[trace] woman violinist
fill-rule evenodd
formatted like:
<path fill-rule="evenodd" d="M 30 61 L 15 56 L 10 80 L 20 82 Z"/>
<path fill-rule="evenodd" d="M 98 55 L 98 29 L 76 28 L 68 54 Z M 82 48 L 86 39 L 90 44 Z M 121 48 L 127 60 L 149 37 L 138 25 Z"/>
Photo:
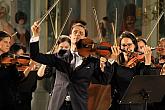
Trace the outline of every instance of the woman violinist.
<path fill-rule="evenodd" d="M 16 85 L 18 81 L 22 79 L 22 77 L 18 72 L 16 66 L 16 65 L 11 63 L 10 65 L 3 64 L 3 59 L 7 54 L 8 56 L 8 52 L 10 47 L 11 36 L 7 33 L 2 31 L 0 31 L 0 59 L 1 57 L 0 62 L 1 60 L 0 67 L 0 110 L 17 110 L 16 107 L 17 102 L 18 104 L 17 90 Z"/>
<path fill-rule="evenodd" d="M 146 74 L 150 74 L 151 70 L 150 68 L 151 62 L 151 50 L 149 46 L 145 46 L 144 49 L 144 54 L 145 60 L 144 62 L 138 61 L 138 60 L 134 54 L 135 53 L 136 53 L 138 48 L 137 41 L 135 37 L 135 35 L 130 32 L 125 31 L 125 32 L 122 33 L 120 37 L 119 46 L 114 46 L 110 49 L 112 49 L 112 53 L 109 58 L 107 66 L 109 66 L 109 69 L 105 69 L 104 72 L 107 73 L 111 74 L 110 81 L 110 83 L 112 87 L 112 105 L 109 110 L 139 110 L 143 109 L 143 105 L 125 105 L 119 104 L 119 102 L 123 96 L 130 82 L 135 75 Z"/>

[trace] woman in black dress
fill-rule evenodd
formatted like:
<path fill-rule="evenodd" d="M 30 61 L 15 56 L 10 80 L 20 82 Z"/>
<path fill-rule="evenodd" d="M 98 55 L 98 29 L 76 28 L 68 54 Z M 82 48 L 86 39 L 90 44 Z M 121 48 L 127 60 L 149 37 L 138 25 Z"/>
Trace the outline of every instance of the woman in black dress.
<path fill-rule="evenodd" d="M 144 49 L 144 53 L 145 61 L 143 62 L 137 60 L 137 59 L 133 57 L 132 58 L 133 54 L 137 53 L 138 45 L 137 46 L 137 41 L 135 37 L 135 35 L 130 32 L 125 31 L 125 32 L 122 33 L 120 37 L 119 46 L 114 46 L 110 49 L 112 49 L 112 53 L 109 59 L 108 58 L 109 65 L 109 69 L 105 70 L 105 72 L 107 72 L 111 73 L 110 84 L 111 82 L 112 90 L 112 104 L 109 110 L 143 110 L 143 105 L 137 105 L 139 104 L 133 105 L 120 105 L 119 103 L 130 83 L 130 82 L 135 75 L 145 74 L 149 74 L 151 70 L 150 68 L 151 60 L 151 54 L 152 54 L 151 50 L 149 46 L 145 46 Z M 130 63 L 131 62 L 133 63 Z"/>

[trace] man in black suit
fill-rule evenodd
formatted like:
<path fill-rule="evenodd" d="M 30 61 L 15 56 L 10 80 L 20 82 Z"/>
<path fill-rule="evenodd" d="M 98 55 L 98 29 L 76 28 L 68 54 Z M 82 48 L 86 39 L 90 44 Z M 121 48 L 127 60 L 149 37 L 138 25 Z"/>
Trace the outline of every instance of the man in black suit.
<path fill-rule="evenodd" d="M 99 59 L 97 59 L 93 57 L 89 57 L 89 56 L 85 58 L 81 57 L 77 51 L 76 44 L 80 39 L 85 39 L 87 34 L 86 35 L 87 31 L 85 26 L 78 23 L 79 24 L 73 24 L 71 28 L 70 34 L 69 36 L 71 40 L 71 48 L 69 52 L 68 53 L 68 58 L 74 58 L 68 62 L 61 59 L 57 57 L 53 54 L 45 54 L 39 53 L 39 39 L 40 27 L 37 26 L 37 22 L 35 22 L 31 28 L 32 30 L 33 35 L 30 42 L 30 51 L 31 57 L 34 61 L 47 65 L 56 67 L 58 71 L 62 72 L 59 80 L 56 76 L 56 80 L 58 79 L 59 81 L 55 83 L 59 83 L 54 87 L 56 94 L 53 99 L 57 99 L 51 104 L 54 105 L 54 108 L 50 106 L 49 110 L 66 110 L 67 103 L 71 105 L 69 109 L 70 110 L 87 110 L 87 106 L 88 96 L 87 90 L 92 79 L 93 78 L 97 79 L 99 83 L 106 83 L 108 78 L 108 74 L 105 74 L 101 72 Z M 59 105 L 59 108 L 55 107 Z"/>

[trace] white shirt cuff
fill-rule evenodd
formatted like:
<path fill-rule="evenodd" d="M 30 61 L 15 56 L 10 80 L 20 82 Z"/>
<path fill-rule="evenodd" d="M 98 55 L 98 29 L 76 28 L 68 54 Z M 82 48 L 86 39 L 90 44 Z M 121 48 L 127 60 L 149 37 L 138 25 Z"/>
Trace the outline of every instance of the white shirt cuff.
<path fill-rule="evenodd" d="M 35 37 L 32 36 L 30 40 L 30 43 L 37 42 L 39 41 L 39 36 Z"/>

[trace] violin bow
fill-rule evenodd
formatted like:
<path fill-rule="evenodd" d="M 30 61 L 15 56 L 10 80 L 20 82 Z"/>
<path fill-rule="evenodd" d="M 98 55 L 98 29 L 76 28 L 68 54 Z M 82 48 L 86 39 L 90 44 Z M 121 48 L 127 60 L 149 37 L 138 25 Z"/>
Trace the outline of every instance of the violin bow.
<path fill-rule="evenodd" d="M 96 9 L 93 7 L 93 12 L 96 24 L 98 33 L 99 39 L 100 37 L 100 42 L 102 42 L 102 39 L 101 32 L 98 20 Z"/>
<path fill-rule="evenodd" d="M 71 7 L 68 13 L 64 23 L 59 34 L 60 37 L 62 33 L 69 18 L 72 12 L 72 8 Z"/>
<path fill-rule="evenodd" d="M 117 12 L 117 8 L 116 7 L 116 11 L 115 15 L 116 13 L 115 17 L 116 21 L 115 19 L 115 23 L 114 36 L 114 46 L 117 46 L 117 33 L 116 35 L 117 31 L 117 20 L 118 16 Z"/>
<path fill-rule="evenodd" d="M 161 12 L 161 13 L 158 19 L 153 28 L 149 34 L 146 40 L 146 43 L 148 41 L 152 34 L 158 24 L 160 20 L 164 14 L 164 12 Z"/>
<path fill-rule="evenodd" d="M 53 33 L 56 39 L 57 33 L 57 31 L 55 31 L 55 27 L 54 27 L 52 18 L 51 14 L 49 14 L 51 25 L 53 32 Z"/>
<path fill-rule="evenodd" d="M 13 37 L 19 32 L 15 32 L 15 33 L 10 36 Z"/>
<path fill-rule="evenodd" d="M 60 0 L 57 0 L 49 9 L 38 22 L 38 26 L 37 24 L 38 28 L 45 19 L 48 15 L 58 3 Z"/>
<path fill-rule="evenodd" d="M 52 50 L 51 48 L 51 53 L 55 51 L 56 46 L 60 36 L 61 36 L 62 33 L 69 18 L 72 12 L 72 8 L 70 8 L 70 9 L 65 20 L 60 32 L 54 44 L 53 45 Z"/>

